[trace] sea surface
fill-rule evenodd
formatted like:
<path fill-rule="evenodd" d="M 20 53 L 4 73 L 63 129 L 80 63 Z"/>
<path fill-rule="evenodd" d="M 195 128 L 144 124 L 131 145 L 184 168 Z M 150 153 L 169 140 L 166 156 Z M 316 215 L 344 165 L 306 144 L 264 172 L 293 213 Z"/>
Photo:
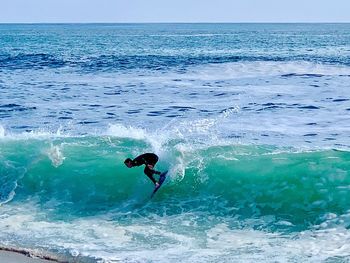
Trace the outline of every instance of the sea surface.
<path fill-rule="evenodd" d="M 28 252 L 34 255 L 51 257 L 67 262 L 92 262 L 96 263 L 139 262 L 350 262 L 350 24 L 0 24 L 0 246 Z M 159 157 L 158 170 L 169 170 L 169 177 L 154 198 L 150 199 L 153 186 L 140 167 L 129 169 L 122 163 L 126 157 L 133 158 L 144 152 L 155 152 Z"/>

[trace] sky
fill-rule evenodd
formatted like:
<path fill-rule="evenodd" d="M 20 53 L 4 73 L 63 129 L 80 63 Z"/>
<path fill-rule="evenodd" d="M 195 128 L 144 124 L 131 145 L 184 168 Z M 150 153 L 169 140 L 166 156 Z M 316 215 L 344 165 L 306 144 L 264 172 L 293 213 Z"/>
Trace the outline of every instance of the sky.
<path fill-rule="evenodd" d="M 350 0 L 0 0 L 0 23 L 64 23 L 115 22 L 135 23 L 150 22 L 350 22 Z"/>

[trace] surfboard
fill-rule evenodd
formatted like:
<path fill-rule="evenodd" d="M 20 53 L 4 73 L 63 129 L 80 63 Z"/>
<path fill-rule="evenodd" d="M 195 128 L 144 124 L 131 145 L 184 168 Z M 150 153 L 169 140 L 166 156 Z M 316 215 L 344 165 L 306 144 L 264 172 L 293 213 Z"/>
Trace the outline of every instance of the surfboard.
<path fill-rule="evenodd" d="M 160 174 L 159 183 L 158 181 L 159 185 L 157 188 L 156 186 L 152 193 L 151 197 L 151 199 L 154 195 L 160 188 L 164 182 L 166 178 L 166 176 L 168 172 L 169 171 L 166 171 Z"/>

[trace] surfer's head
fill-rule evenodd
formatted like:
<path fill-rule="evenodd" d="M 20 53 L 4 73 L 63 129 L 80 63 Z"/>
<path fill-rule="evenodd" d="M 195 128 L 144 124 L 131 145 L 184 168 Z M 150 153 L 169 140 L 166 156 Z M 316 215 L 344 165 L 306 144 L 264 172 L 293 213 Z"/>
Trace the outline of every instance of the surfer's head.
<path fill-rule="evenodd" d="M 124 162 L 125 165 L 129 168 L 133 167 L 132 160 L 129 158 L 127 158 Z"/>

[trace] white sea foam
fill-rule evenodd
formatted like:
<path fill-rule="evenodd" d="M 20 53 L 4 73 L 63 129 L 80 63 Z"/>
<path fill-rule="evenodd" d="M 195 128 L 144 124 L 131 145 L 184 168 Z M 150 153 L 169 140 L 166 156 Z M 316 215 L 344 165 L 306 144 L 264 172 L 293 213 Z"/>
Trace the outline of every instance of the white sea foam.
<path fill-rule="evenodd" d="M 51 144 L 51 146 L 47 153 L 49 158 L 51 161 L 53 165 L 53 166 L 57 168 L 58 166 L 62 165 L 65 158 L 62 152 L 61 146 L 55 145 L 55 146 Z"/>
<path fill-rule="evenodd" d="M 130 126 L 125 126 L 121 124 L 112 124 L 114 125 L 110 125 L 106 133 L 106 135 L 116 136 L 117 137 L 124 138 L 128 138 L 140 140 L 145 140 L 149 136 L 146 131 L 146 130 L 142 128 L 138 128 Z"/>
<path fill-rule="evenodd" d="M 210 214 L 206 217 L 197 213 L 163 216 L 151 215 L 134 219 L 128 224 L 124 223 L 120 225 L 108 219 L 110 215 L 87 217 L 69 221 L 48 221 L 41 210 L 37 208 L 36 203 L 29 203 L 20 206 L 10 205 L 2 208 L 0 232 L 2 236 L 1 245 L 16 246 L 18 242 L 27 248 L 36 247 L 38 252 L 45 256 L 45 249 L 58 252 L 61 256 L 82 257 L 91 257 L 100 262 L 111 263 L 116 261 L 141 262 L 145 261 L 160 262 L 225 262 L 250 262 L 254 261 L 265 262 L 276 261 L 280 262 L 296 260 L 306 262 L 317 262 L 341 257 L 350 258 L 350 231 L 340 225 L 336 227 L 317 230 L 309 230 L 287 235 L 266 230 L 255 230 L 253 219 L 251 227 L 248 220 L 245 227 L 232 227 L 225 220 L 212 225 Z M 291 225 L 287 222 L 281 223 L 287 228 Z M 202 226 L 197 226 L 196 220 L 200 220 Z M 265 223 L 269 223 L 271 218 L 267 218 Z M 221 221 L 218 217 L 216 221 Z M 239 223 L 244 224 L 244 220 Z"/>
<path fill-rule="evenodd" d="M 158 153 L 161 154 L 163 150 L 163 146 L 167 141 L 169 138 L 167 134 L 161 133 L 157 130 L 150 131 L 143 128 L 139 128 L 130 126 L 125 126 L 121 124 L 112 124 L 114 125 L 110 125 L 105 135 L 113 136 L 121 138 L 128 138 L 138 140 L 142 140 L 148 142 L 151 146 L 153 151 Z"/>

